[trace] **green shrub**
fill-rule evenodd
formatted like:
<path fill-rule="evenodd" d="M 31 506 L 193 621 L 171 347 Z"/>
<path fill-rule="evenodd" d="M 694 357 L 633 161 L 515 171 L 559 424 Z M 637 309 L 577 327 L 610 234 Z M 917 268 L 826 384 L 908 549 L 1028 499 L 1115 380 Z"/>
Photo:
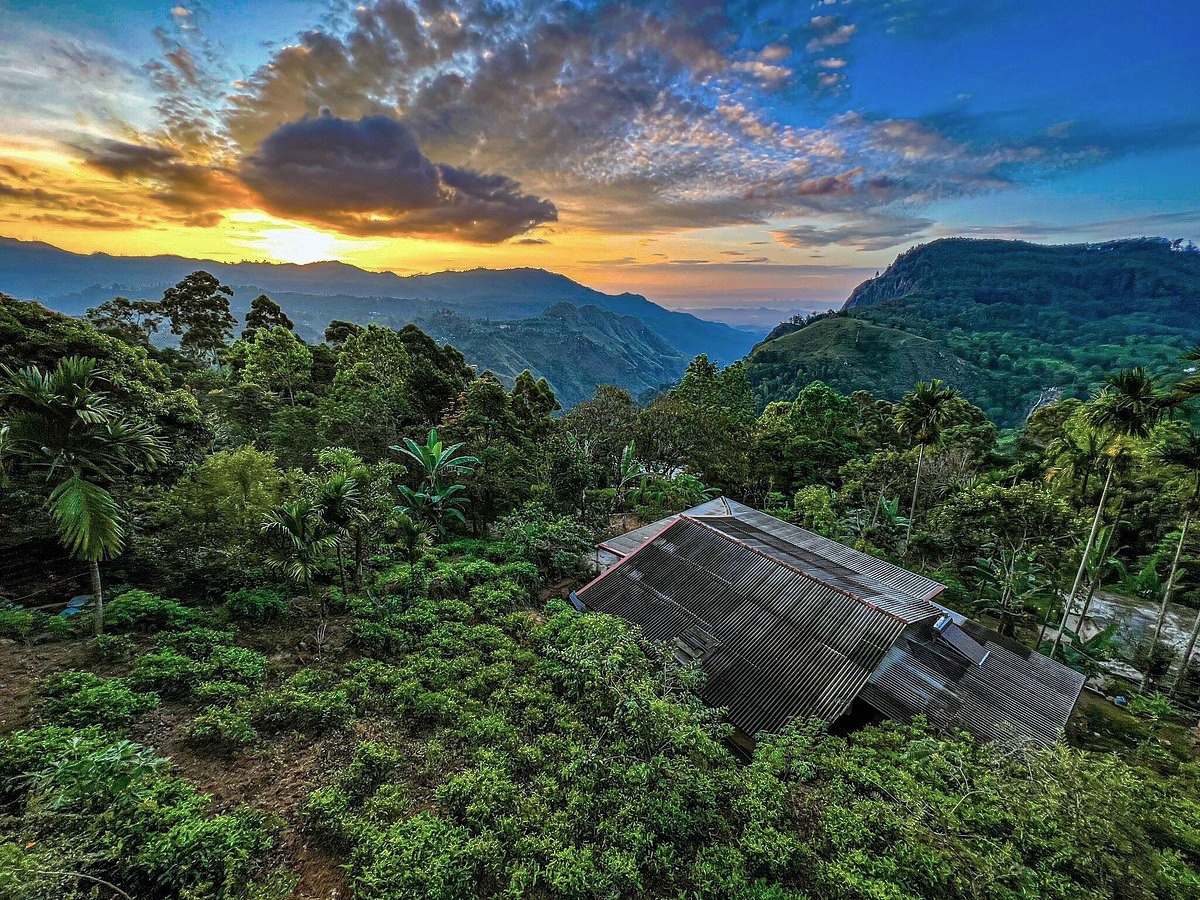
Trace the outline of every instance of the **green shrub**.
<path fill-rule="evenodd" d="M 360 827 L 351 810 L 350 798 L 342 787 L 336 783 L 316 789 L 309 797 L 301 810 L 305 828 L 322 844 L 332 849 L 343 850 L 353 845 L 355 833 Z"/>
<path fill-rule="evenodd" d="M 349 765 L 340 775 L 337 782 L 354 802 L 358 802 L 372 793 L 381 785 L 393 777 L 403 758 L 397 750 L 375 742 L 367 741 L 358 746 Z"/>
<path fill-rule="evenodd" d="M 95 654 L 100 660 L 111 663 L 126 662 L 132 658 L 136 651 L 135 641 L 127 635 L 120 634 L 114 635 L 103 634 L 95 637 L 93 641 L 93 647 Z"/>
<path fill-rule="evenodd" d="M 162 643 L 163 647 L 175 650 L 196 660 L 207 660 L 216 648 L 227 646 L 233 642 L 235 636 L 233 632 L 201 627 L 195 627 L 179 632 L 166 635 Z"/>
<path fill-rule="evenodd" d="M 59 615 L 45 617 L 45 626 L 49 640 L 54 641 L 62 641 L 72 638 L 81 630 L 84 619 L 79 615 L 63 616 Z"/>
<path fill-rule="evenodd" d="M 196 686 L 208 676 L 208 669 L 202 663 L 169 648 L 143 655 L 137 659 L 129 676 L 129 681 L 137 690 L 153 690 L 165 699 L 181 699 L 187 697 Z"/>
<path fill-rule="evenodd" d="M 186 607 L 175 600 L 162 598 L 142 590 L 132 590 L 119 595 L 107 605 L 105 612 L 106 626 L 116 630 L 147 631 L 177 629 L 202 622 L 206 617 L 202 611 Z"/>
<path fill-rule="evenodd" d="M 229 594 L 225 606 L 232 618 L 257 623 L 264 623 L 281 617 L 287 611 L 288 599 L 283 589 L 260 587 L 258 588 L 244 588 Z"/>
<path fill-rule="evenodd" d="M 326 691 L 311 693 L 285 686 L 282 690 L 262 692 L 253 699 L 250 715 L 252 723 L 263 732 L 274 733 L 293 731 L 309 734 L 321 734 L 340 727 L 351 717 L 352 709 L 344 691 Z"/>
<path fill-rule="evenodd" d="M 246 684 L 227 681 L 205 681 L 197 686 L 194 691 L 194 697 L 200 704 L 209 706 L 216 705 L 231 706 L 249 698 L 252 690 Z"/>
<path fill-rule="evenodd" d="M 36 620 L 35 613 L 16 607 L 5 607 L 0 609 L 0 638 L 9 638 L 19 640 L 26 640 L 33 630 Z"/>
<path fill-rule="evenodd" d="M 351 854 L 353 894 L 359 900 L 391 900 L 402 897 L 419 897 L 434 900 L 451 900 L 476 895 L 480 883 L 499 870 L 504 853 L 495 836 L 473 836 L 470 830 L 423 812 L 383 830 L 366 829 L 360 836 Z"/>
<path fill-rule="evenodd" d="M 100 725 L 115 728 L 127 725 L 136 718 L 158 705 L 159 699 L 154 693 L 140 693 L 132 690 L 120 679 L 102 677 L 89 672 L 73 671 L 52 676 L 43 687 L 43 718 L 50 724 L 80 726 Z"/>
<path fill-rule="evenodd" d="M 189 743 L 201 747 L 211 746 L 223 749 L 237 749 L 254 743 L 258 738 L 258 734 L 244 710 L 227 706 L 213 706 L 196 717 L 187 728 L 186 737 Z"/>
<path fill-rule="evenodd" d="M 263 816 L 243 809 L 213 816 L 209 798 L 169 772 L 169 763 L 145 747 L 101 734 L 94 729 L 41 728 L 0 738 L 0 791 L 6 805 L 6 833 L 18 836 L 37 881 L 25 883 L 15 897 L 78 900 L 110 895 L 93 881 L 62 873 L 95 873 L 120 886 L 127 896 L 141 898 L 204 898 L 208 900 L 239 900 L 247 895 L 274 842 Z"/>
<path fill-rule="evenodd" d="M 263 654 L 242 647 L 222 646 L 214 649 L 206 662 L 206 673 L 209 678 L 221 681 L 231 681 L 253 686 L 260 684 L 265 677 L 268 666 L 268 660 Z"/>

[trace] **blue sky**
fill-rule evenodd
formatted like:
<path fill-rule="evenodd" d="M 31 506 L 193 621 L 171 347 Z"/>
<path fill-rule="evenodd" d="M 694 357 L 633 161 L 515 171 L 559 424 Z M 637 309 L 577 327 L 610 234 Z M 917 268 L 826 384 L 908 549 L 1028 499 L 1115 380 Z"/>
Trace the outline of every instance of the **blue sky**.
<path fill-rule="evenodd" d="M 1200 14 L 1179 3 L 833 0 L 808 4 L 655 0 L 638 3 L 554 3 L 484 0 L 367 0 L 362 5 L 310 3 L 9 2 L 0 8 L 0 91 L 7 97 L 10 125 L 0 143 L 0 234 L 46 240 L 72 249 L 292 260 L 331 258 L 404 272 L 475 266 L 544 265 L 605 289 L 635 289 L 668 303 L 697 306 L 778 300 L 825 305 L 914 243 L 959 233 L 1068 243 L 1147 234 L 1200 239 Z"/>

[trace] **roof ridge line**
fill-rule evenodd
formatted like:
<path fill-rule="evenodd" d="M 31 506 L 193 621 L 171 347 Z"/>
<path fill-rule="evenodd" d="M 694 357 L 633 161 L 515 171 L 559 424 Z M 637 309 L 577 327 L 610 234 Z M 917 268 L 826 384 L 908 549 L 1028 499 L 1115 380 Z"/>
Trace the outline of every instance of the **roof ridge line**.
<path fill-rule="evenodd" d="M 863 597 L 832 584 L 761 550 L 701 520 L 705 517 L 696 517 L 680 514 L 677 520 L 692 522 L 715 533 L 726 540 L 730 541 L 780 566 L 793 572 L 810 581 L 858 602 L 867 607 L 904 623 L 908 624 L 909 620 L 897 614 L 885 609 Z M 630 556 L 643 549 L 639 546 Z"/>

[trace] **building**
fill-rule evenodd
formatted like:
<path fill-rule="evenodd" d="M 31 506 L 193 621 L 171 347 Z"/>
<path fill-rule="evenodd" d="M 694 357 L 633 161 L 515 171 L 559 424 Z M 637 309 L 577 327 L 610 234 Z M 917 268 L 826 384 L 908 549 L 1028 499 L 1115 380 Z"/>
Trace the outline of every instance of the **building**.
<path fill-rule="evenodd" d="M 1055 742 L 1067 721 L 1084 683 L 1085 676 L 936 604 L 943 585 L 723 497 L 609 540 L 598 546 L 603 573 L 571 596 L 578 606 L 620 616 L 639 625 L 648 639 L 673 643 L 681 660 L 695 660 L 708 676 L 701 696 L 710 704 L 725 708 L 730 722 L 745 736 L 777 731 L 790 722 L 815 718 L 832 724 L 853 707 L 902 720 L 921 714 L 938 727 L 966 730 L 985 740 Z"/>

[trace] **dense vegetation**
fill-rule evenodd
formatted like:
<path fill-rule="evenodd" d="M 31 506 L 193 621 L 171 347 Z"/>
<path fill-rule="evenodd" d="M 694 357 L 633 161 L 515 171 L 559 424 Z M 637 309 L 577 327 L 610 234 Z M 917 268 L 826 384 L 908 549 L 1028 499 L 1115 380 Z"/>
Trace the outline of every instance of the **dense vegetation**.
<path fill-rule="evenodd" d="M 985 414 L 941 381 L 910 387 L 898 402 L 814 383 L 758 413 L 745 365 L 694 360 L 679 385 L 640 408 L 625 390 L 605 386 L 563 415 L 548 383 L 522 372 L 511 390 L 414 326 L 396 330 L 332 322 L 321 344 L 300 341 L 287 314 L 265 295 L 255 300 L 240 337 L 220 281 L 196 272 L 152 306 L 108 302 L 80 320 L 0 297 L 1 548 L 26 560 L 2 586 L 14 606 L 0 607 L 0 897 L 99 898 L 465 897 L 1200 898 L 1200 770 L 1187 720 L 1200 680 L 1156 634 L 1092 637 L 1063 615 L 1112 584 L 1154 603 L 1200 605 L 1200 545 L 1190 521 L 1200 494 L 1200 443 L 1190 425 L 1195 379 L 1169 391 L 1142 371 L 1112 372 L 1094 399 L 1047 405 L 1017 434 L 1001 434 Z M 740 756 L 719 713 L 696 700 L 697 672 L 617 618 L 577 612 L 559 598 L 587 578 L 594 537 L 696 504 L 719 491 L 945 581 L 947 602 L 1091 674 L 1116 655 L 1138 669 L 1142 682 L 1108 681 L 1130 708 L 1087 695 L 1063 746 L 990 746 L 913 723 L 878 723 L 850 731 L 799 722 Z M 151 347 L 152 327 L 174 329 L 181 349 Z M 77 614 L 56 614 L 72 593 L 93 594 Z"/>
<path fill-rule="evenodd" d="M 1179 355 L 1200 338 L 1200 251 L 1157 238 L 1096 245 L 1045 246 L 1014 241 L 946 239 L 913 248 L 900 256 L 885 272 L 855 288 L 840 316 L 782 325 L 750 358 L 749 377 L 764 400 L 787 399 L 812 379 L 821 379 L 845 393 L 863 388 L 896 400 L 916 381 L 941 376 L 951 381 L 1001 425 L 1017 425 L 1046 391 L 1055 390 L 1065 397 L 1085 398 L 1112 370 L 1142 365 L 1157 374 L 1179 374 Z"/>

